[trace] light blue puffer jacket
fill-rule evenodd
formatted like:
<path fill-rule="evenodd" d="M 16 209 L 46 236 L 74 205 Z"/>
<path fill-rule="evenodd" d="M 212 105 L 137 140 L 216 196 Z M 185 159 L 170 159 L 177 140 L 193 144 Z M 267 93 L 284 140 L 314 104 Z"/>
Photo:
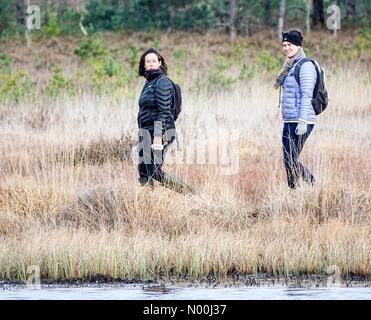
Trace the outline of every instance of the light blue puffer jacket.
<path fill-rule="evenodd" d="M 301 66 L 300 73 L 300 88 L 294 76 L 294 71 L 297 63 L 302 59 L 306 57 L 304 51 L 299 58 L 291 68 L 283 83 L 282 87 L 283 91 L 281 99 L 281 110 L 284 123 L 285 122 L 297 122 L 300 120 L 310 123 L 315 123 L 316 116 L 311 101 L 313 97 L 313 93 L 317 78 L 317 75 L 315 67 L 311 61 L 306 62 Z"/>

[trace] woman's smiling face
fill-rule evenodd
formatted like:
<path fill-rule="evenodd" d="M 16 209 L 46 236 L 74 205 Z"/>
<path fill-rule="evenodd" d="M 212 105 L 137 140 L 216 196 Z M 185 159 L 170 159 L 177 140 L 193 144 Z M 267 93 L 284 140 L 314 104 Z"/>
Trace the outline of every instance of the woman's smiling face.
<path fill-rule="evenodd" d="M 152 70 L 159 69 L 161 65 L 161 60 L 160 62 L 156 53 L 150 53 L 145 56 L 145 62 L 144 64 L 145 70 Z"/>
<path fill-rule="evenodd" d="M 283 50 L 286 56 L 290 58 L 294 56 L 298 51 L 300 47 L 293 44 L 289 42 L 285 41 L 282 43 L 283 49 Z"/>

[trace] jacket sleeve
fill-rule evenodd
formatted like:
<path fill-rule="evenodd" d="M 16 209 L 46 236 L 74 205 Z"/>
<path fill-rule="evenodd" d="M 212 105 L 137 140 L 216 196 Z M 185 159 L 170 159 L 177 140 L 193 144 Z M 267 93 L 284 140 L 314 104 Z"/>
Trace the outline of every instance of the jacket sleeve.
<path fill-rule="evenodd" d="M 311 61 L 309 61 L 304 63 L 301 67 L 299 76 L 300 78 L 300 83 L 301 103 L 299 113 L 299 119 L 305 122 L 309 122 L 312 114 L 313 114 L 313 107 L 312 105 L 313 93 L 317 79 L 317 75 L 315 67 Z"/>
<path fill-rule="evenodd" d="M 166 128 L 166 124 L 168 120 L 172 115 L 171 113 L 172 93 L 172 85 L 169 79 L 162 77 L 158 82 L 156 86 L 155 93 L 155 97 L 156 103 L 158 110 L 157 117 L 158 118 L 154 119 L 155 123 L 155 127 L 154 129 L 155 135 L 163 134 Z"/>

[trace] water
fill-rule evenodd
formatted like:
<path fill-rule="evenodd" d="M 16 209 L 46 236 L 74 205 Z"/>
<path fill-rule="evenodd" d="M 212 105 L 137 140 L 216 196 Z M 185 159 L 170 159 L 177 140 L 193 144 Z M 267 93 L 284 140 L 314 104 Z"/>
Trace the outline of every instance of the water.
<path fill-rule="evenodd" d="M 15 286 L 12 286 L 0 288 L 0 300 L 42 300 L 46 299 L 51 300 L 83 300 L 87 299 L 96 300 L 202 300 L 264 300 L 268 299 L 275 300 L 299 300 L 303 299 L 308 300 L 371 300 L 371 287 L 325 287 L 321 288 L 311 287 L 302 288 L 277 285 L 273 286 L 253 287 L 234 287 L 226 288 L 222 286 L 213 288 L 207 287 L 187 287 L 174 285 L 167 287 L 167 292 L 157 292 L 144 290 L 142 285 L 132 285 L 108 286 L 70 287 L 43 287 L 39 289 Z"/>

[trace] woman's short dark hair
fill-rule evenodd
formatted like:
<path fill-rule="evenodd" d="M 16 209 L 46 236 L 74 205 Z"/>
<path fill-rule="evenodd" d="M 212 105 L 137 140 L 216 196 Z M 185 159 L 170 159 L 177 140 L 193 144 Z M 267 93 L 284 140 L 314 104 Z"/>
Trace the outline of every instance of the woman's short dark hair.
<path fill-rule="evenodd" d="M 145 72 L 145 59 L 146 55 L 150 53 L 154 53 L 157 55 L 158 59 L 161 63 L 161 64 L 160 68 L 163 70 L 165 75 L 167 74 L 167 65 L 164 58 L 159 52 L 157 49 L 153 48 L 149 48 L 143 53 L 139 61 L 138 75 L 140 76 L 144 76 Z"/>

